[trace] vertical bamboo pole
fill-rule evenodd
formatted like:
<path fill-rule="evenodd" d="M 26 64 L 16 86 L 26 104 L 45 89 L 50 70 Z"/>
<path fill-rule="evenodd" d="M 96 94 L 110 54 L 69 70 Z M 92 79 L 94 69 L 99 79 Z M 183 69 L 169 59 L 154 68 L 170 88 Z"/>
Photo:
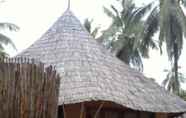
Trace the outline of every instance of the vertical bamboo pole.
<path fill-rule="evenodd" d="M 94 118 L 98 118 L 97 117 L 104 104 L 104 102 L 102 102 L 98 108 L 95 114 Z"/>
<path fill-rule="evenodd" d="M 156 116 L 156 118 L 168 118 L 167 115 L 168 114 L 162 113 L 157 113 Z"/>
<path fill-rule="evenodd" d="M 63 110 L 64 118 L 66 118 L 66 113 L 64 104 L 61 106 L 63 106 Z"/>
<path fill-rule="evenodd" d="M 82 101 L 81 105 L 80 116 L 80 118 L 83 118 L 84 114 L 84 103 Z"/>

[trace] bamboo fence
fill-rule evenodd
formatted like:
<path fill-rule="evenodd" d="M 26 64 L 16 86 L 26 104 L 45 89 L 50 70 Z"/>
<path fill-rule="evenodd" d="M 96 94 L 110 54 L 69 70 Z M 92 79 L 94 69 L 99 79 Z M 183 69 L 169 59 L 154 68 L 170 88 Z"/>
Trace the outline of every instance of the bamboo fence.
<path fill-rule="evenodd" d="M 10 59 L 6 58 L 7 59 L 0 59 L 0 118 L 57 118 L 58 99 L 59 87 L 60 79 L 54 68 L 51 66 L 44 68 L 44 64 L 40 63 L 39 63 L 34 60 L 23 58 Z"/>

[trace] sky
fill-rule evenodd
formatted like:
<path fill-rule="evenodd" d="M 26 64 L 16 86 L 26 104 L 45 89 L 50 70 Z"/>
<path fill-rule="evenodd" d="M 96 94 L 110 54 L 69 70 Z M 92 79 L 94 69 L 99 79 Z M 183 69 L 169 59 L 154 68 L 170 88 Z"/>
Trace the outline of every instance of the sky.
<path fill-rule="evenodd" d="M 66 9 L 68 5 L 68 0 L 6 0 L 0 4 L 0 22 L 10 22 L 15 24 L 19 26 L 20 30 L 14 33 L 10 33 L 6 31 L 1 31 L 11 37 L 17 48 L 17 51 L 14 51 L 9 45 L 6 49 L 10 56 L 13 56 L 25 49 L 42 36 L 49 28 L 63 13 Z M 103 28 L 103 29 L 107 27 L 112 20 L 106 16 L 103 11 L 103 6 L 107 7 L 111 4 L 117 5 L 116 0 L 71 0 L 71 9 L 81 22 L 83 22 L 85 18 L 94 18 L 94 26 L 99 26 Z M 159 84 L 165 78 L 166 74 L 163 70 L 165 69 L 169 69 L 169 63 L 166 61 L 168 60 L 166 54 L 160 56 L 159 52 L 154 50 L 150 52 L 150 59 L 144 59 L 144 74 L 149 77 L 155 78 Z M 186 75 L 186 63 L 184 63 L 184 59 L 186 59 L 186 45 L 184 49 L 179 62 L 180 66 L 182 67 L 180 71 Z M 140 7 L 143 3 L 147 3 L 147 0 L 135 0 Z M 148 0 L 149 3 L 152 0 Z M 186 86 L 182 87 L 186 88 Z"/>

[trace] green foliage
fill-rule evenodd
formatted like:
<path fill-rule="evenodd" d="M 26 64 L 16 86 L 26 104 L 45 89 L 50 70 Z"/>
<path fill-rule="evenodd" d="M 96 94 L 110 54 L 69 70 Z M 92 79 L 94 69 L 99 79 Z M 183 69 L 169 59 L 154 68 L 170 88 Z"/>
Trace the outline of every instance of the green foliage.
<path fill-rule="evenodd" d="M 185 90 L 181 90 L 179 94 L 180 97 L 186 101 L 186 91 Z"/>
<path fill-rule="evenodd" d="M 0 34 L 0 58 L 5 57 L 9 56 L 8 55 L 4 50 L 4 45 L 9 45 L 10 44 L 15 50 L 16 48 L 16 47 L 10 38 L 1 33 Z M 9 23 L 0 23 L 0 29 L 4 29 L 2 30 L 7 29 L 10 31 L 15 31 L 19 30 L 19 27 L 13 24 Z"/>
<path fill-rule="evenodd" d="M 179 0 L 179 3 L 186 7 L 186 0 Z"/>
<path fill-rule="evenodd" d="M 185 0 L 158 0 L 159 4 L 154 8 L 148 17 L 145 23 L 145 31 L 143 32 L 143 36 L 145 40 L 152 40 L 153 36 L 158 30 L 160 31 L 159 36 L 159 45 L 160 49 L 162 48 L 162 44 L 165 43 L 166 45 L 166 50 L 168 55 L 169 61 L 170 61 L 172 65 L 171 65 L 174 71 L 170 73 L 165 81 L 171 80 L 173 81 L 169 81 L 170 83 L 168 87 L 170 89 L 176 89 L 171 91 L 177 91 L 177 88 L 178 90 L 180 80 L 179 79 L 180 74 L 178 71 L 178 64 L 179 58 L 181 54 L 183 46 L 183 39 L 186 35 L 186 19 L 185 15 L 181 6 L 182 4 L 185 5 Z M 162 49 L 161 52 L 162 54 Z"/>
<path fill-rule="evenodd" d="M 144 28 L 144 23 L 142 19 L 149 10 L 151 9 L 152 3 L 142 7 L 136 7 L 135 3 L 131 0 L 121 0 L 123 1 L 119 1 L 123 9 L 119 10 L 114 6 L 112 5 L 108 8 L 104 7 L 104 11 L 106 15 L 112 19 L 112 22 L 110 26 L 107 30 L 103 31 L 103 35 L 100 37 L 102 38 L 104 43 L 112 52 L 116 54 L 116 56 L 127 64 L 136 69 L 141 71 L 143 70 L 143 66 L 142 57 L 149 57 L 148 53 L 150 48 L 156 48 L 156 44 L 153 40 L 149 41 L 145 41 L 141 38 L 143 33 L 142 32 Z"/>
<path fill-rule="evenodd" d="M 161 0 L 160 3 L 160 47 L 162 43 L 163 42 L 165 41 L 167 49 L 167 53 L 170 61 L 171 60 L 174 58 L 175 51 L 174 53 L 174 44 L 176 44 L 178 49 L 177 51 L 178 55 L 178 60 L 182 50 L 183 44 L 183 36 L 185 36 L 186 32 L 186 18 L 180 5 L 178 2 L 179 1 L 171 0 Z"/>
<path fill-rule="evenodd" d="M 162 83 L 163 86 L 169 91 L 179 95 L 182 90 L 181 89 L 181 83 L 185 83 L 186 81 L 186 79 L 182 73 L 178 73 L 178 79 L 176 79 L 174 73 L 175 75 L 175 70 L 173 67 L 171 70 L 167 70 L 164 72 L 167 72 L 167 76 L 166 77 Z"/>
<path fill-rule="evenodd" d="M 84 24 L 84 26 L 89 33 L 90 33 L 93 38 L 96 38 L 98 34 L 98 32 L 100 28 L 98 27 L 94 28 L 93 30 L 92 25 L 93 20 L 85 19 Z"/>
<path fill-rule="evenodd" d="M 142 53 L 144 56 L 148 56 L 149 52 L 149 46 L 153 49 L 157 49 L 157 47 L 158 41 L 155 41 L 153 38 L 154 34 L 157 33 L 158 29 L 159 31 L 158 23 L 159 25 L 159 18 L 158 9 L 156 6 L 151 12 L 147 19 L 146 20 L 144 24 L 144 28 L 142 34 L 142 39 L 143 39 L 141 44 L 142 46 L 142 51 L 147 51 Z"/>

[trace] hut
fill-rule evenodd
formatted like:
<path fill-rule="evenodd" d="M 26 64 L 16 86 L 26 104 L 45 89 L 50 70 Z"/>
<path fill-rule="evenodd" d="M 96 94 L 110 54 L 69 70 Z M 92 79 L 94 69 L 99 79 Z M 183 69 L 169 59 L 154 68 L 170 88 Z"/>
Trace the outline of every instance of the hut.
<path fill-rule="evenodd" d="M 16 56 L 20 57 L 35 58 L 49 65 L 54 65 L 61 77 L 59 99 L 59 118 L 123 118 L 171 118 L 176 117 L 186 112 L 186 104 L 183 100 L 167 91 L 150 79 L 146 77 L 141 73 L 131 68 L 115 57 L 100 44 L 94 40 L 71 11 L 69 8 L 65 12 L 52 26 L 43 36 L 28 48 Z"/>

